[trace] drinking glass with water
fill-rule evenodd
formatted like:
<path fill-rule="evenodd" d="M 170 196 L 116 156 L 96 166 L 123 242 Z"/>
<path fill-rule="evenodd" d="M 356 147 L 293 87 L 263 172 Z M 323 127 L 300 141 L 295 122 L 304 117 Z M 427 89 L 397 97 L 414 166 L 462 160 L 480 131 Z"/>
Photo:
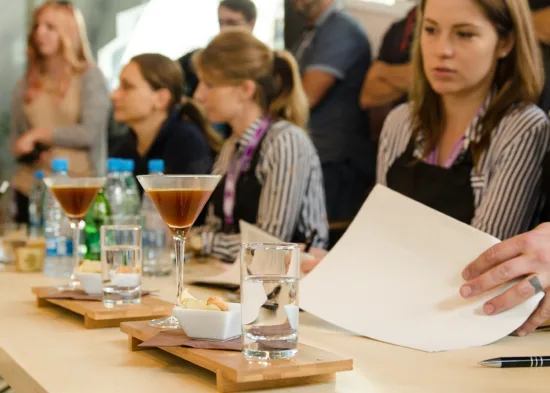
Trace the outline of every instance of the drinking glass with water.
<path fill-rule="evenodd" d="M 142 248 L 142 234 L 141 227 L 137 225 L 115 225 L 109 226 L 105 225 L 101 227 L 101 245 L 103 284 L 102 296 L 104 305 L 109 308 L 122 305 L 141 303 Z"/>
<path fill-rule="evenodd" d="M 244 243 L 241 248 L 240 258 L 241 270 L 241 298 L 243 354 L 248 358 L 265 360 L 289 358 L 296 355 L 298 346 L 298 326 L 299 316 L 298 293 L 298 284 L 300 268 L 300 250 L 298 244 L 282 243 Z"/>

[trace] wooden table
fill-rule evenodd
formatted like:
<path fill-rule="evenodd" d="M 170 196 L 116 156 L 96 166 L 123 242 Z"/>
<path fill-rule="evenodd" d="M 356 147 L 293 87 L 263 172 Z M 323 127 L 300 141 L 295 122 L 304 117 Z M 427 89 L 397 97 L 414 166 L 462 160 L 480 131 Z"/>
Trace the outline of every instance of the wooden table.
<path fill-rule="evenodd" d="M 60 280 L 48 279 L 36 274 L 1 273 L 0 278 L 0 375 L 19 393 L 77 393 L 204 392 L 215 392 L 215 378 L 213 374 L 159 350 L 132 352 L 128 350 L 126 336 L 117 329 L 86 330 L 76 315 L 58 308 L 37 308 L 30 288 L 34 286 L 58 284 Z M 550 355 L 550 333 L 540 333 L 524 338 L 507 338 L 489 347 L 437 354 L 429 354 L 389 345 L 353 335 L 326 323 L 307 313 L 300 315 L 300 341 L 354 359 L 355 371 L 338 374 L 336 382 L 278 390 L 293 393 L 359 392 L 364 393 L 415 393 L 550 392 L 550 368 L 534 369 L 486 369 L 475 366 L 478 361 L 492 357 L 520 355 Z M 145 288 L 160 290 L 162 299 L 171 300 L 175 292 L 173 278 L 145 279 Z M 193 287 L 192 292 L 200 296 L 216 293 L 223 296 L 225 292 L 203 287 Z M 209 270 L 214 272 L 216 267 L 191 265 L 188 276 Z"/>

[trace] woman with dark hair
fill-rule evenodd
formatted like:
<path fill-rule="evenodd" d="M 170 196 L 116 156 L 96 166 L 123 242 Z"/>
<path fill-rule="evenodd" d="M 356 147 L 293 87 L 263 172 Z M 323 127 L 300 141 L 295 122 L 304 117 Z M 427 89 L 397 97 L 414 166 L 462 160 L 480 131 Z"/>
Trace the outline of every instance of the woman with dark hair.
<path fill-rule="evenodd" d="M 131 131 L 112 155 L 116 157 L 133 159 L 135 163 L 134 175 L 147 174 L 148 161 L 152 159 L 162 159 L 165 163 L 165 174 L 209 174 L 212 168 L 212 158 L 209 141 L 212 147 L 219 143 L 218 137 L 211 128 L 199 109 L 191 99 L 181 100 L 183 85 L 183 74 L 179 64 L 160 54 L 142 54 L 135 57 L 125 66 L 120 75 L 120 85 L 111 95 L 113 103 L 115 120 L 128 125 Z"/>

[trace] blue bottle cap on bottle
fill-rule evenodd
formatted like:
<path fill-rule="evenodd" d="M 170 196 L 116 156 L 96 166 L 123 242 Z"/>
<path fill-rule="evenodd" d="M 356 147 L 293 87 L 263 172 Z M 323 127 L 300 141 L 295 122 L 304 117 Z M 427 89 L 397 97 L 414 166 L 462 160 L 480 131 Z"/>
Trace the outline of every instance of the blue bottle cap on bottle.
<path fill-rule="evenodd" d="M 125 171 L 129 172 L 133 172 L 135 168 L 135 164 L 134 160 L 130 159 L 126 159 L 128 160 L 125 160 Z"/>
<path fill-rule="evenodd" d="M 122 168 L 121 169 L 122 160 L 118 158 L 109 158 L 107 163 L 108 171 L 109 172 L 119 172 Z"/>
<path fill-rule="evenodd" d="M 52 160 L 52 170 L 55 172 L 67 172 L 68 170 L 68 159 L 64 158 L 58 158 Z"/>
<path fill-rule="evenodd" d="M 149 173 L 160 173 L 164 172 L 165 167 L 164 160 L 160 159 L 153 159 L 148 161 L 148 169 Z"/>
<path fill-rule="evenodd" d="M 35 171 L 34 175 L 35 179 L 40 180 L 42 180 L 44 177 L 44 172 L 39 170 L 37 171 Z"/>

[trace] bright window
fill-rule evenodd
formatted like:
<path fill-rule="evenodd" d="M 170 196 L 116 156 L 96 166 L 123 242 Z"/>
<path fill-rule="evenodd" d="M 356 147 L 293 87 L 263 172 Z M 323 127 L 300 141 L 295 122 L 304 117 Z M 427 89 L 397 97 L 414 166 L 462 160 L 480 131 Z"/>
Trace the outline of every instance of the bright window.
<path fill-rule="evenodd" d="M 108 79 L 110 87 L 114 88 L 118 82 L 118 75 L 122 66 L 128 62 L 130 58 L 140 53 L 153 52 L 163 54 L 173 59 L 177 59 L 191 50 L 205 46 L 219 31 L 217 16 L 218 0 L 149 0 L 146 4 L 117 14 L 117 37 L 98 52 L 99 65 Z M 258 18 L 254 34 L 273 48 L 282 48 L 284 44 L 283 30 L 284 18 L 284 0 L 252 0 L 256 3 L 258 10 Z"/>

